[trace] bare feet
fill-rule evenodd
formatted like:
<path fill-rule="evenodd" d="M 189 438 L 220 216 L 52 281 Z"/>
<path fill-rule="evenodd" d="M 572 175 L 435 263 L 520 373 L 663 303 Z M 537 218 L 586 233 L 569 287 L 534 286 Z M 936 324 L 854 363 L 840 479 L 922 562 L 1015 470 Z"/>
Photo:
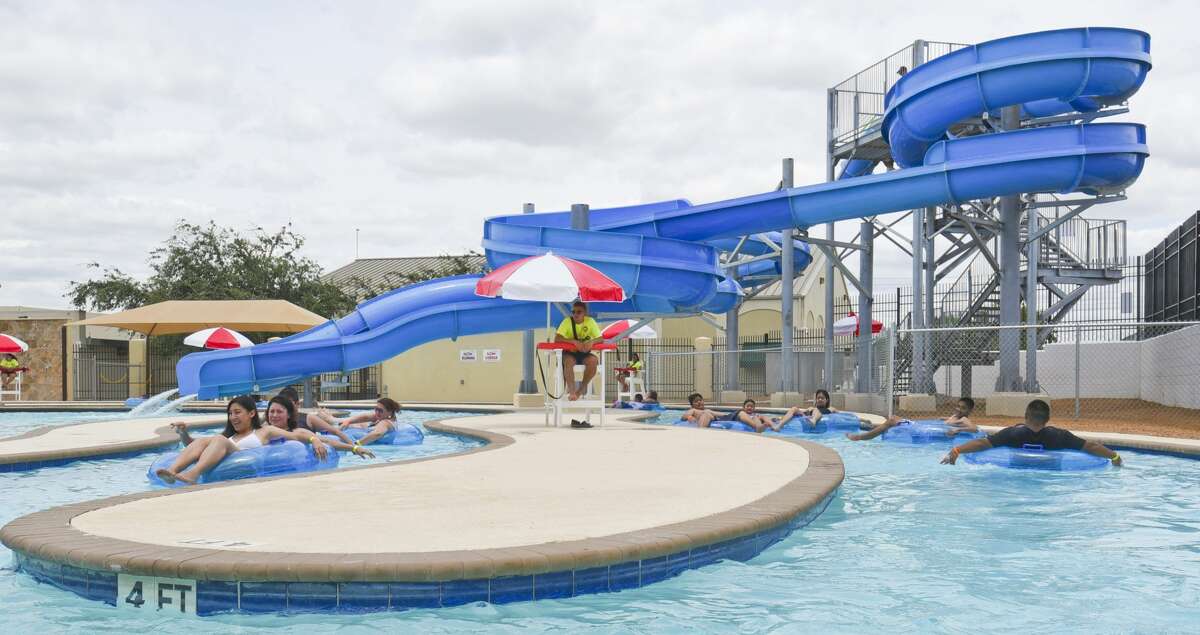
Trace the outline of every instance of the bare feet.
<path fill-rule="evenodd" d="M 579 394 L 575 391 L 571 391 L 568 396 L 568 400 L 571 401 L 575 401 L 579 399 Z"/>
<path fill-rule="evenodd" d="M 195 479 L 190 477 L 186 477 L 181 474 L 174 474 L 175 478 L 180 481 L 186 484 L 195 484 Z"/>
<path fill-rule="evenodd" d="M 170 485 L 175 483 L 177 476 L 167 468 L 157 469 L 155 473 L 165 484 Z"/>

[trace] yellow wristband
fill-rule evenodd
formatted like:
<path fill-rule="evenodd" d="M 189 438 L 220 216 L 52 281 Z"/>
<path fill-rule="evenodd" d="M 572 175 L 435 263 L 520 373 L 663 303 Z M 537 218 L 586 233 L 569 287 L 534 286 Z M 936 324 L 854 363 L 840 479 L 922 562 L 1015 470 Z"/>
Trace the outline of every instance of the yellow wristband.
<path fill-rule="evenodd" d="M 1119 454 L 1114 452 L 1114 455 L 1115 456 L 1111 457 L 1110 461 L 1115 463 L 1116 461 L 1121 460 L 1121 458 Z"/>

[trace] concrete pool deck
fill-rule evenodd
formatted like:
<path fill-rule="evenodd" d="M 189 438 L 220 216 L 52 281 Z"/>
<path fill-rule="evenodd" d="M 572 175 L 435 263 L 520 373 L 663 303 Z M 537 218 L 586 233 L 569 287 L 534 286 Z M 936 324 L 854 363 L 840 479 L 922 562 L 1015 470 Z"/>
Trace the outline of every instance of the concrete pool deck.
<path fill-rule="evenodd" d="M 541 410 L 428 422 L 430 429 L 486 439 L 489 445 L 457 454 L 294 476 L 142 493 L 59 507 L 19 518 L 0 530 L 0 540 L 17 553 L 20 567 L 47 581 L 91 576 L 146 577 L 187 581 L 202 613 L 256 607 L 257 583 L 280 583 L 310 592 L 315 584 L 334 597 L 334 611 L 343 608 L 341 600 L 385 583 L 386 608 L 404 607 L 436 592 L 438 606 L 479 600 L 499 602 L 633 588 L 721 559 L 748 559 L 817 516 L 833 496 L 845 473 L 835 451 L 805 440 L 637 423 L 643 412 L 612 411 L 606 427 L 587 430 L 544 427 Z M 237 587 L 232 605 L 229 583 Z"/>
<path fill-rule="evenodd" d="M 178 444 L 178 436 L 168 428 L 170 423 L 179 420 L 178 416 L 136 419 L 118 419 L 43 427 L 18 435 L 0 439 L 0 472 L 30 469 L 85 459 L 137 453 Z M 225 417 L 221 415 L 190 417 L 186 419 L 189 429 L 206 429 L 224 425 Z"/>

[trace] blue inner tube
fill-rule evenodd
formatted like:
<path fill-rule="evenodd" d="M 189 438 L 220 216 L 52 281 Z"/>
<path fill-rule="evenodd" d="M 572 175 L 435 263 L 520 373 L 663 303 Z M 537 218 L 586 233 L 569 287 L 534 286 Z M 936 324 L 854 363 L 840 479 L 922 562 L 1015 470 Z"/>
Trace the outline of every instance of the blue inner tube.
<path fill-rule="evenodd" d="M 423 444 L 424 434 L 419 427 L 405 422 L 395 422 L 391 430 L 375 441 L 370 445 L 396 445 L 401 446 Z M 357 441 L 365 436 L 371 431 L 367 428 L 349 428 L 344 431 L 346 435 Z"/>
<path fill-rule="evenodd" d="M 146 401 L 146 398 L 136 397 L 130 397 L 124 401 L 124 405 L 130 408 L 134 408 L 140 405 Z"/>
<path fill-rule="evenodd" d="M 309 445 L 296 441 L 289 440 L 282 443 L 274 443 L 261 447 L 242 450 L 226 456 L 219 464 L 200 477 L 199 483 L 208 483 L 331 469 L 338 467 L 339 453 L 331 448 L 325 460 L 318 459 Z M 179 455 L 179 451 L 163 454 L 153 462 L 147 472 L 147 480 L 156 487 L 180 487 L 186 484 L 178 481 L 172 485 L 165 484 L 155 473 L 158 469 L 168 468 Z"/>
<path fill-rule="evenodd" d="M 854 413 L 848 412 L 837 412 L 823 415 L 818 422 L 814 425 L 809 417 L 805 416 L 795 417 L 782 428 L 781 433 L 786 435 L 807 434 L 822 434 L 834 431 L 860 431 L 861 423 L 858 416 Z"/>
<path fill-rule="evenodd" d="M 661 404 L 653 403 L 629 402 L 621 401 L 616 403 L 618 408 L 627 409 L 658 411 L 664 410 L 664 408 Z"/>
<path fill-rule="evenodd" d="M 709 429 L 751 432 L 755 432 L 753 428 L 739 421 L 719 420 L 714 420 L 709 425 Z M 680 419 L 672 423 L 671 425 L 687 427 L 698 427 L 695 423 L 688 420 Z"/>
<path fill-rule="evenodd" d="M 953 436 L 948 436 L 949 426 L 939 419 L 904 422 L 888 430 L 881 436 L 882 440 L 895 443 L 906 444 L 957 443 L 968 440 L 982 438 L 982 434 L 978 432 L 969 433 L 961 432 Z"/>
<path fill-rule="evenodd" d="M 746 424 L 739 421 L 734 421 L 724 420 L 722 421 L 715 421 L 711 422 L 709 427 L 715 429 L 749 432 L 755 432 L 754 428 Z"/>
<path fill-rule="evenodd" d="M 1076 450 L 1045 450 L 1038 446 L 1028 445 L 1022 448 L 999 447 L 975 453 L 963 454 L 962 458 L 971 464 L 985 464 L 1014 469 L 1033 469 L 1057 471 L 1078 471 L 1103 469 L 1111 463 L 1108 459 Z"/>

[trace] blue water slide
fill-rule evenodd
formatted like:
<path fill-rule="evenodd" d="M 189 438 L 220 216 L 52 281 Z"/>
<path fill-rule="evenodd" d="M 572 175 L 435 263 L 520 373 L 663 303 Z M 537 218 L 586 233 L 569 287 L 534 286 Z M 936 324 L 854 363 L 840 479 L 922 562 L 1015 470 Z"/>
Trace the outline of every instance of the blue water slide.
<path fill-rule="evenodd" d="M 629 300 L 619 304 L 596 304 L 593 309 L 604 318 L 643 313 L 672 314 L 727 311 L 740 301 L 741 287 L 719 267 L 718 254 L 739 237 L 905 210 L 1014 194 L 1040 192 L 1101 194 L 1120 191 L 1138 179 L 1148 153 L 1143 125 L 1131 123 L 1097 123 L 1049 126 L 949 140 L 945 135 L 949 125 L 1012 105 L 1029 113 L 1091 108 L 1122 102 L 1138 90 L 1150 69 L 1149 36 L 1133 29 L 1077 28 L 1010 37 L 962 49 L 917 67 L 896 83 L 888 95 L 883 127 L 899 169 L 875 175 L 867 164 L 848 165 L 840 180 L 699 205 L 681 199 L 591 211 L 589 231 L 571 229 L 569 212 L 498 216 L 484 222 L 483 248 L 492 267 L 548 251 L 578 259 L 606 273 L 625 288 Z M 197 393 L 201 398 L 268 390 L 320 372 L 343 372 L 378 363 L 425 342 L 468 335 L 528 329 L 545 323 L 545 304 L 480 298 L 473 294 L 476 276 L 459 276 L 404 287 L 364 302 L 348 315 L 288 338 L 250 348 L 190 354 L 177 367 L 181 394 Z M 766 262 L 744 272 L 748 275 L 764 274 L 773 264 Z"/>

